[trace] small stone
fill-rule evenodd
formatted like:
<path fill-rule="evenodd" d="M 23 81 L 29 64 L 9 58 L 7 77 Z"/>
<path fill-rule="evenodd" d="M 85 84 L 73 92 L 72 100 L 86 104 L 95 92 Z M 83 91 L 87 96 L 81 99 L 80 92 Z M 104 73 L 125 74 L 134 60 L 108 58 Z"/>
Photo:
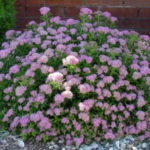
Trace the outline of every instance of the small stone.
<path fill-rule="evenodd" d="M 50 147 L 49 145 L 49 149 L 53 149 L 53 148 L 52 144 Z"/>
<path fill-rule="evenodd" d="M 97 150 L 103 150 L 105 149 L 101 146 L 99 146 Z"/>
<path fill-rule="evenodd" d="M 85 146 L 84 145 L 83 150 L 91 150 L 93 149 L 89 146 Z"/>
<path fill-rule="evenodd" d="M 53 145 L 54 148 L 58 148 L 58 145 Z"/>
<path fill-rule="evenodd" d="M 93 149 L 99 148 L 98 147 L 99 145 L 98 144 L 94 142 L 95 143 L 93 143 L 89 146 Z"/>
<path fill-rule="evenodd" d="M 121 143 L 121 150 L 125 150 L 126 148 L 126 144 L 125 143 Z"/>
<path fill-rule="evenodd" d="M 142 146 L 142 148 L 146 148 L 147 147 L 147 143 L 143 143 Z"/>
<path fill-rule="evenodd" d="M 127 144 L 127 148 L 132 149 L 133 146 L 134 148 L 134 145 L 133 144 L 129 144 L 128 146 Z"/>
<path fill-rule="evenodd" d="M 109 150 L 114 150 L 114 148 L 112 147 L 110 147 Z"/>
<path fill-rule="evenodd" d="M 120 149 L 120 141 L 116 141 L 115 143 L 118 149 Z"/>
<path fill-rule="evenodd" d="M 51 143 L 51 145 L 55 145 L 55 143 L 53 141 L 49 143 Z"/>
<path fill-rule="evenodd" d="M 61 140 L 59 140 L 58 143 L 62 144 L 64 142 Z"/>
<path fill-rule="evenodd" d="M 132 147 L 132 150 L 137 150 L 137 148 L 136 147 Z"/>
<path fill-rule="evenodd" d="M 135 139 L 131 136 L 129 135 L 125 138 L 131 141 L 135 141 Z"/>
<path fill-rule="evenodd" d="M 105 147 L 109 147 L 109 143 L 108 142 L 105 146 Z"/>
<path fill-rule="evenodd" d="M 64 147 L 68 150 L 71 149 L 71 146 L 66 146 Z"/>
<path fill-rule="evenodd" d="M 6 143 L 8 142 L 5 140 L 0 141 L 5 144 Z"/>
<path fill-rule="evenodd" d="M 24 148 L 25 145 L 23 141 L 19 140 L 18 141 L 18 145 L 20 148 Z"/>

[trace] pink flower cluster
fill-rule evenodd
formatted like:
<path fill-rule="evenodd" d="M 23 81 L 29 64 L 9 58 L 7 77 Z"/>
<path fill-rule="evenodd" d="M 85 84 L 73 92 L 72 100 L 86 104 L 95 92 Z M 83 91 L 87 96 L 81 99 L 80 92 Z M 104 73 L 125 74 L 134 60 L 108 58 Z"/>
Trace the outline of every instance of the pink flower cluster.
<path fill-rule="evenodd" d="M 77 65 L 79 63 L 79 59 L 72 55 L 67 56 L 64 60 L 63 58 L 63 65 Z"/>
<path fill-rule="evenodd" d="M 45 15 L 50 12 L 50 8 L 46 7 L 42 7 L 41 9 L 40 7 L 40 11 L 41 15 Z"/>
<path fill-rule="evenodd" d="M 48 75 L 48 80 L 50 81 L 59 82 L 57 83 L 62 83 L 63 81 L 63 74 L 59 72 L 55 72 Z"/>

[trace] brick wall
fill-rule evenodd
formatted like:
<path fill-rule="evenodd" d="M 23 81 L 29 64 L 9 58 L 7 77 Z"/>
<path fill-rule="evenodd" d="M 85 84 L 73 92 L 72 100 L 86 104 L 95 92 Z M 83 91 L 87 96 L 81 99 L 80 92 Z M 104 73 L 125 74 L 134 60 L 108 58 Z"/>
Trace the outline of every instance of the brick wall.
<path fill-rule="evenodd" d="M 118 21 L 119 28 L 124 29 L 135 29 L 135 30 L 145 34 L 150 34 L 150 0 L 16 0 L 17 18 L 17 27 L 20 28 L 24 28 L 26 23 L 30 21 L 30 20 L 34 20 L 39 21 L 39 8 L 42 6 L 49 6 L 51 9 L 53 14 L 56 15 L 62 16 L 63 18 L 74 17 L 72 18 L 77 18 L 79 11 L 80 7 L 85 6 L 90 8 L 94 10 L 98 10 L 107 11 L 111 12 L 112 14 L 113 15 L 119 18 L 119 23 Z"/>

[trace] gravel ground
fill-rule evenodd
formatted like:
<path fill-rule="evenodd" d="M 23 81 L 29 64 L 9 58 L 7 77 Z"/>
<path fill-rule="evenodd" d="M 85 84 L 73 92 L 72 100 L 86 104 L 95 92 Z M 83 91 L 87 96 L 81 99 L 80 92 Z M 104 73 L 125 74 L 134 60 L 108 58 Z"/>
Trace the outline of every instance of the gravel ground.
<path fill-rule="evenodd" d="M 150 139 L 148 139 L 142 143 L 137 140 L 138 139 L 132 136 L 127 136 L 124 138 L 115 140 L 110 143 L 98 143 L 94 142 L 89 145 L 82 145 L 79 147 L 71 146 L 67 146 L 63 144 L 63 141 L 58 141 L 57 143 L 51 142 L 44 143 L 40 142 L 30 141 L 24 142 L 16 137 L 11 135 L 8 134 L 10 133 L 4 132 L 6 133 L 2 132 L 0 138 L 0 150 L 150 150 Z"/>

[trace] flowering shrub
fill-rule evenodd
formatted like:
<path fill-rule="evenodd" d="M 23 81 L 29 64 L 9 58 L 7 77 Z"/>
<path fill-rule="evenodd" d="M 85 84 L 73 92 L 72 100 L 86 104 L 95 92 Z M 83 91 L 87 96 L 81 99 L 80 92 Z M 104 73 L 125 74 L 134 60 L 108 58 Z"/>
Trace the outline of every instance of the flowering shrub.
<path fill-rule="evenodd" d="M 38 140 L 42 140 L 46 141 L 50 139 L 56 140 L 60 138 L 65 138 L 67 144 L 74 144 L 79 145 L 84 142 L 89 142 L 94 139 L 98 141 L 103 140 L 109 140 L 129 134 L 139 135 L 142 139 L 150 136 L 150 134 L 147 130 L 148 124 L 148 109 L 150 97 L 149 89 L 150 85 L 150 37 L 145 35 L 140 35 L 133 31 L 124 30 L 120 31 L 115 28 L 115 22 L 117 19 L 107 12 L 94 12 L 87 8 L 82 8 L 80 12 L 80 20 L 69 19 L 63 20 L 58 16 L 53 18 L 49 8 L 44 7 L 40 9 L 43 22 L 39 24 L 31 20 L 24 32 L 11 30 L 6 33 L 7 42 L 2 43 L 3 48 L 0 52 L 0 110 L 1 108 L 0 116 L 3 127 L 21 135 L 26 139 L 30 137 L 34 137 Z"/>

